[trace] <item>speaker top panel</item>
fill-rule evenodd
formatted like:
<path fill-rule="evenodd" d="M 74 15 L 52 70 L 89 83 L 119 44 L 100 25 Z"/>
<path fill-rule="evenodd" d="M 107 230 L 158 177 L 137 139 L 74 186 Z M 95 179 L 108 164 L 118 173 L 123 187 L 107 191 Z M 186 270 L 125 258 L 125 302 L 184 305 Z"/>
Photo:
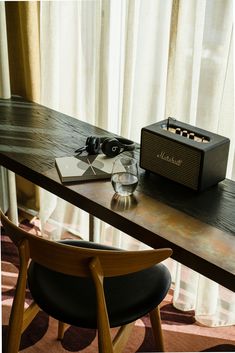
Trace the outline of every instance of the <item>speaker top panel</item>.
<path fill-rule="evenodd" d="M 228 138 L 222 136 L 182 122 L 178 121 L 173 118 L 169 118 L 150 125 L 143 128 L 142 130 L 148 131 L 153 133 L 180 143 L 186 144 L 194 148 L 198 149 L 202 151 L 206 151 L 211 149 L 218 145 L 229 142 Z"/>

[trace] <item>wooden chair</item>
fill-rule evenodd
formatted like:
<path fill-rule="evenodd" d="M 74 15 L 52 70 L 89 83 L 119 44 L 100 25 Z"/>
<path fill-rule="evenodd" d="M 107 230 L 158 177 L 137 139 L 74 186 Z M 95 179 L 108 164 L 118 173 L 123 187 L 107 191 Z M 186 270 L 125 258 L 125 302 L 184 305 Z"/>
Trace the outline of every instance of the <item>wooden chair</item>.
<path fill-rule="evenodd" d="M 48 314 L 58 320 L 58 339 L 63 339 L 64 323 L 89 328 L 98 328 L 98 344 L 100 353 L 114 353 L 121 352 L 128 339 L 132 326 L 137 319 L 149 313 L 157 350 L 163 352 L 163 342 L 160 317 L 158 306 L 167 294 L 171 283 L 170 273 L 164 265 L 159 263 L 169 257 L 172 253 L 171 249 L 155 249 L 140 251 L 126 251 L 94 243 L 78 240 L 72 240 L 57 242 L 44 239 L 26 232 L 15 225 L 1 212 L 1 222 L 6 232 L 17 247 L 19 252 L 20 264 L 19 272 L 13 304 L 10 316 L 6 353 L 16 353 L 19 349 L 21 335 L 41 308 Z M 27 282 L 34 301 L 25 311 L 24 309 L 25 293 Z M 117 334 L 112 341 L 110 333 L 110 327 L 119 327 Z"/>

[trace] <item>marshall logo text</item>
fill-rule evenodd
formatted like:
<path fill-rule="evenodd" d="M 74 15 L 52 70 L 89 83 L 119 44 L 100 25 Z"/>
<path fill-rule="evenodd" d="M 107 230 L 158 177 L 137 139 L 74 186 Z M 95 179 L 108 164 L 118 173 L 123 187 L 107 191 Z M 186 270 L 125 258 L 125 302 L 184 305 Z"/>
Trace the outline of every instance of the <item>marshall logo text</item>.
<path fill-rule="evenodd" d="M 162 151 L 161 152 L 161 153 L 157 155 L 157 158 L 159 158 L 173 164 L 177 166 L 181 166 L 183 162 L 183 160 L 179 159 L 177 160 L 173 157 L 175 156 L 169 156 L 166 152 Z"/>

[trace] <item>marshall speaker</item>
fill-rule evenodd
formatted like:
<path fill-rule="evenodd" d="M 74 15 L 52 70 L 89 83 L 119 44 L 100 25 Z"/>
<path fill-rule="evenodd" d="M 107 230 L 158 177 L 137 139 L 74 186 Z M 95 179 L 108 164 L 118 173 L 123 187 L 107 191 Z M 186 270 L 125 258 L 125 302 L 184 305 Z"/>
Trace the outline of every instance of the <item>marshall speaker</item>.
<path fill-rule="evenodd" d="M 167 119 L 141 129 L 141 135 L 140 167 L 146 170 L 160 175 L 170 179 L 194 190 L 201 191 L 223 180 L 226 174 L 227 162 L 230 142 L 228 138 L 197 128 L 188 124 L 182 123 L 172 118 Z"/>

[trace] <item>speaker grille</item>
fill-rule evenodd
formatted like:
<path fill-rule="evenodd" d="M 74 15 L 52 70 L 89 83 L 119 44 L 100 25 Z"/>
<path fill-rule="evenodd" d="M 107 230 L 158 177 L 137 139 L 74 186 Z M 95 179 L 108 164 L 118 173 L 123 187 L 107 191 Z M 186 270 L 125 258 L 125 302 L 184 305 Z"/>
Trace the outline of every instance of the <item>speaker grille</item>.
<path fill-rule="evenodd" d="M 141 150 L 141 155 L 140 164 L 142 168 L 154 172 L 191 188 L 197 190 L 198 186 L 201 157 L 201 152 L 191 147 L 149 132 L 142 129 Z"/>

